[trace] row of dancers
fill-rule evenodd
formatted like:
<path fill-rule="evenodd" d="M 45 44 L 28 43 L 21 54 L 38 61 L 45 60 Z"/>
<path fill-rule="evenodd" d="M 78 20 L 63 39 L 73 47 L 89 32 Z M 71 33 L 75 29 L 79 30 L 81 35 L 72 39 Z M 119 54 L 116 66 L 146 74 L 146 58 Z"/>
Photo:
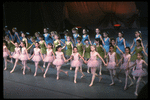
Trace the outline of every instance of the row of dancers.
<path fill-rule="evenodd" d="M 27 66 L 27 60 L 28 60 L 32 59 L 35 63 L 35 71 L 34 76 L 36 76 L 37 70 L 39 68 L 43 71 L 45 70 L 39 66 L 39 61 L 43 60 L 44 63 L 48 62 L 48 63 L 47 67 L 43 76 L 45 79 L 47 71 L 50 65 L 51 64 L 55 65 L 57 70 L 57 81 L 59 78 L 59 72 L 64 72 L 67 76 L 69 71 L 65 71 L 61 69 L 62 64 L 71 60 L 70 65 L 71 65 L 70 70 L 74 67 L 76 68 L 75 70 L 74 83 L 76 83 L 77 73 L 78 70 L 82 74 L 81 78 L 85 76 L 83 72 L 82 71 L 82 66 L 83 62 L 88 65 L 87 71 L 89 74 L 89 68 L 91 68 L 92 79 L 90 85 L 88 86 L 92 86 L 96 75 L 99 79 L 100 82 L 102 78 L 101 75 L 103 74 L 101 73 L 102 67 L 102 63 L 103 61 L 105 67 L 106 65 L 108 70 L 109 70 L 112 82 L 110 85 L 114 85 L 114 81 L 113 77 L 116 76 L 120 83 L 121 81 L 116 73 L 116 66 L 120 66 L 119 65 L 123 60 L 123 63 L 120 68 L 125 70 L 126 78 L 124 90 L 128 89 L 127 88 L 127 83 L 128 77 L 131 81 L 131 83 L 129 86 L 133 85 L 133 83 L 132 79 L 129 74 L 132 67 L 133 66 L 137 65 L 136 66 L 136 68 L 134 66 L 133 70 L 132 74 L 134 77 L 132 78 L 138 77 L 138 82 L 137 80 L 135 95 L 138 95 L 137 92 L 139 84 L 140 81 L 144 82 L 142 79 L 142 77 L 147 75 L 147 71 L 143 69 L 141 64 L 143 63 L 147 65 L 147 64 L 143 59 L 143 55 L 141 51 L 146 55 L 148 56 L 143 47 L 140 39 L 138 40 L 137 38 L 136 43 L 135 50 L 132 50 L 134 51 L 130 53 L 130 48 L 126 47 L 124 52 L 115 44 L 115 40 L 113 37 L 110 41 L 112 42 L 107 53 L 105 49 L 103 46 L 100 41 L 100 38 L 96 38 L 94 44 L 95 45 L 90 45 L 90 43 L 88 39 L 84 40 L 85 45 L 83 45 L 80 37 L 77 37 L 76 41 L 77 43 L 75 47 L 73 45 L 71 41 L 71 37 L 70 36 L 66 36 L 66 41 L 63 47 L 62 47 L 57 34 L 54 35 L 55 40 L 52 46 L 52 43 L 50 43 L 46 44 L 42 36 L 39 36 L 39 42 L 35 42 L 35 38 L 30 39 L 32 40 L 32 44 L 30 46 L 26 46 L 27 43 L 21 41 L 20 43 L 11 41 L 8 36 L 4 37 L 8 44 L 9 43 L 16 45 L 14 49 L 15 53 L 10 54 L 11 48 L 12 50 L 12 45 L 10 46 L 9 44 L 9 49 L 7 49 L 6 42 L 3 42 L 3 55 L 5 63 L 5 67 L 4 70 L 8 69 L 7 68 L 7 56 L 9 55 L 10 58 L 12 58 L 16 59 L 13 69 L 10 72 L 12 73 L 14 70 L 18 62 L 18 60 L 21 60 L 23 65 L 23 75 L 25 75 L 25 71 L 26 67 L 31 71 L 30 67 Z M 31 56 L 28 55 L 28 50 L 30 50 L 32 46 L 36 46 L 33 49 L 33 55 Z M 116 52 L 116 48 L 117 49 L 121 52 L 123 56 L 122 57 Z M 97 67 L 101 67 L 100 68 L 99 76 L 96 72 Z M 131 62 L 129 61 L 134 61 L 134 64 L 131 66 L 129 66 Z M 136 53 L 132 56 L 130 55 L 134 53 L 134 52 Z M 104 58 L 105 59 L 107 59 L 105 64 Z M 45 52 L 45 55 L 43 55 L 43 52 Z M 44 46 L 48 49 L 43 48 Z M 65 49 L 66 52 L 64 52 L 64 47 Z M 21 48 L 21 50 L 19 46 L 23 47 Z M 121 60 L 118 62 L 119 58 Z"/>

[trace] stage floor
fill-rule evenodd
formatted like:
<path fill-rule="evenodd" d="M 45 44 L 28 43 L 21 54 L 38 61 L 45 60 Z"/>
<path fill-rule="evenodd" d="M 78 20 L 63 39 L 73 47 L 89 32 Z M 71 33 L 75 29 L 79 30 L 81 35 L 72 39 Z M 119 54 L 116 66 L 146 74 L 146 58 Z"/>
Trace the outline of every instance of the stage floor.
<path fill-rule="evenodd" d="M 85 75 L 86 76 L 81 79 L 80 80 L 81 75 L 82 74 L 78 72 L 77 81 L 76 85 L 73 81 L 74 79 L 74 67 L 72 71 L 69 70 L 69 65 L 63 65 L 62 68 L 63 70 L 68 71 L 69 76 L 67 76 L 63 73 L 60 73 L 60 79 L 56 81 L 56 69 L 50 67 L 47 73 L 46 78 L 43 78 L 43 74 L 41 70 L 39 68 L 36 77 L 33 76 L 34 74 L 35 67 L 33 62 L 28 60 L 27 65 L 31 68 L 31 72 L 29 72 L 27 68 L 26 71 L 26 75 L 22 75 L 22 73 L 21 66 L 17 66 L 14 72 L 10 73 L 11 69 L 14 68 L 12 64 L 8 63 L 8 69 L 5 71 L 3 71 L 3 98 L 7 99 L 20 98 L 68 98 L 72 99 L 73 98 L 105 98 L 112 98 L 135 99 L 136 97 L 134 94 L 136 84 L 135 84 L 129 88 L 125 91 L 124 92 L 125 76 L 123 70 L 119 75 L 119 76 L 122 81 L 120 84 L 116 78 L 114 80 L 116 85 L 110 86 L 111 80 L 109 74 L 109 72 L 104 66 L 102 70 L 102 76 L 103 78 L 100 83 L 99 80 L 96 76 L 94 83 L 92 87 L 89 87 L 92 75 L 85 72 L 87 68 L 86 65 L 83 65 L 83 71 Z M 131 35 L 127 29 L 126 33 L 124 37 L 130 43 L 132 43 L 134 36 L 134 32 L 136 31 L 132 30 L 130 31 Z M 144 28 L 142 36 L 143 40 L 144 46 L 148 43 L 147 38 L 148 40 L 148 30 Z M 145 84 L 141 83 L 140 84 L 138 91 L 139 92 L 144 85 Z M 148 77 L 144 77 L 143 79 L 147 82 L 148 82 Z M 42 66 L 42 62 L 41 61 L 40 66 Z M 130 84 L 130 80 L 129 79 L 128 84 Z M 97 74 L 99 70 L 98 68 L 97 72 Z M 3 63 L 3 67 L 4 69 L 4 65 Z M 119 69 L 117 69 L 118 73 Z"/>

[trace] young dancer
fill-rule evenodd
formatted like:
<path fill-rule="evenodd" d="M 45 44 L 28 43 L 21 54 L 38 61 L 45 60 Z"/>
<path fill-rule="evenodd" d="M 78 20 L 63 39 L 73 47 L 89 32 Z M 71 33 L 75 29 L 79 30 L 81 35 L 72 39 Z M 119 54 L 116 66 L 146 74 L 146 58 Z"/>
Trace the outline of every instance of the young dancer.
<path fill-rule="evenodd" d="M 81 36 L 78 34 L 78 29 L 77 28 L 73 28 L 72 30 L 74 41 L 74 45 L 75 47 L 78 42 L 77 41 L 77 37 Z"/>
<path fill-rule="evenodd" d="M 134 37 L 133 42 L 131 46 L 130 47 L 132 53 L 135 48 L 137 39 L 138 40 L 141 40 L 141 46 L 144 48 L 142 40 L 142 35 L 141 31 L 135 31 L 135 39 Z"/>
<path fill-rule="evenodd" d="M 103 39 L 100 33 L 100 32 L 99 28 L 96 28 L 95 31 L 96 32 L 95 39 L 98 38 L 99 38 L 103 45 L 104 44 L 105 44 Z M 96 45 L 95 42 L 94 45 Z"/>
<path fill-rule="evenodd" d="M 108 36 L 108 32 L 103 32 L 104 42 L 103 46 L 106 51 L 107 54 L 109 50 L 110 38 Z"/>
<path fill-rule="evenodd" d="M 132 78 L 131 78 L 129 74 L 130 74 L 130 71 L 129 66 L 131 65 L 130 60 L 131 57 L 130 52 L 130 48 L 128 47 L 125 48 L 125 53 L 123 55 L 121 59 L 118 63 L 117 65 L 119 65 L 119 62 L 120 64 L 123 60 L 123 62 L 120 68 L 122 71 L 122 68 L 125 72 L 126 78 L 125 79 L 125 83 L 124 90 L 128 89 L 127 88 L 127 86 L 128 76 L 131 82 L 129 86 L 128 87 L 132 86 L 133 84 Z"/>
<path fill-rule="evenodd" d="M 22 41 L 26 43 L 26 48 L 30 47 L 29 46 L 27 39 L 25 36 L 25 34 L 22 30 L 20 33 L 22 38 Z"/>
<path fill-rule="evenodd" d="M 119 82 L 122 82 L 119 78 L 117 74 L 116 73 L 116 66 L 115 68 L 116 64 L 117 63 L 118 63 L 117 57 L 115 52 L 114 51 L 114 46 L 110 45 L 109 51 L 107 55 L 108 55 L 107 65 L 106 63 L 107 67 L 108 71 L 109 70 L 112 82 L 110 85 L 111 86 L 115 84 L 114 82 L 114 78 L 113 78 L 115 75 Z"/>
<path fill-rule="evenodd" d="M 10 58 L 11 56 L 6 45 L 6 43 L 7 42 L 3 41 L 3 56 L 5 64 L 5 66 L 4 70 L 8 69 L 7 68 L 7 57 L 9 54 Z"/>
<path fill-rule="evenodd" d="M 54 56 L 54 59 L 53 64 L 56 65 L 57 71 L 57 78 L 56 78 L 58 81 L 59 77 L 59 73 L 62 72 L 64 72 L 68 77 L 68 71 L 63 71 L 61 68 L 61 67 L 64 63 L 65 61 L 66 63 L 66 60 L 64 56 L 64 53 L 60 51 L 62 50 L 61 45 L 58 45 L 56 48 L 56 53 L 55 51 L 56 56 L 56 60 Z"/>
<path fill-rule="evenodd" d="M 70 40 L 70 36 L 67 36 L 67 41 L 65 43 L 66 45 L 65 46 L 67 47 L 66 51 L 65 55 L 66 53 L 66 57 L 67 59 L 70 58 L 71 54 L 72 54 L 73 46 L 72 42 Z M 70 70 L 72 70 L 72 67 L 70 65 Z"/>
<path fill-rule="evenodd" d="M 95 51 L 95 46 L 91 46 L 90 59 L 87 61 L 83 61 L 88 64 L 87 65 L 87 66 L 92 68 L 91 69 L 92 78 L 91 82 L 89 86 L 91 87 L 93 84 L 95 77 L 95 76 L 99 77 L 99 83 L 101 81 L 102 77 L 98 75 L 97 76 L 96 70 L 99 65 L 99 61 L 97 60 L 97 56 L 101 59 L 105 66 L 105 63 L 103 59 L 99 54 L 99 53 Z"/>
<path fill-rule="evenodd" d="M 136 46 L 135 46 L 135 49 L 133 50 L 133 52 L 130 53 L 133 54 L 131 57 L 131 61 L 135 61 L 137 59 L 137 54 L 138 52 L 142 52 L 143 51 L 144 54 L 147 56 L 149 55 L 145 52 L 145 49 L 142 47 L 142 45 L 141 45 L 141 40 L 136 40 Z M 143 59 L 144 59 L 144 56 Z M 135 52 L 135 53 L 134 52 Z M 133 53 L 134 53 L 134 54 Z"/>
<path fill-rule="evenodd" d="M 133 76 L 138 77 L 138 79 L 136 85 L 136 89 L 134 93 L 137 97 L 138 95 L 138 94 L 137 91 L 138 93 L 139 83 L 142 81 L 145 85 L 145 81 L 141 78 L 148 75 L 146 74 L 148 74 L 146 69 L 144 68 L 143 68 L 142 64 L 145 64 L 147 67 L 148 65 L 142 58 L 143 56 L 141 52 L 138 52 L 137 54 L 137 58 L 134 64 L 129 67 L 129 68 L 135 66 L 136 64 L 136 70 L 135 67 L 133 68 L 134 70 L 132 73 Z"/>
<path fill-rule="evenodd" d="M 8 36 L 5 36 L 5 41 L 6 41 L 8 46 L 7 47 L 10 52 L 11 55 L 13 55 L 15 47 L 12 43 Z M 13 58 L 11 57 L 10 63 L 13 63 Z"/>
<path fill-rule="evenodd" d="M 53 51 L 55 54 L 56 48 L 59 44 L 60 45 L 61 45 L 61 41 L 59 40 L 59 36 L 56 34 L 54 35 L 55 41 L 53 41 Z"/>
<path fill-rule="evenodd" d="M 35 63 L 35 71 L 34 76 L 36 76 L 38 67 L 43 71 L 41 72 L 44 72 L 44 68 L 43 70 L 39 65 L 39 63 L 42 59 L 43 61 L 43 56 L 40 49 L 39 48 L 39 43 L 37 41 L 35 44 L 34 53 L 33 54 L 29 59 L 33 58 L 32 59 Z"/>
<path fill-rule="evenodd" d="M 53 41 L 50 34 L 49 33 L 49 28 L 44 28 L 44 32 L 43 37 L 44 35 L 46 44 L 51 43 L 53 43 Z"/>
<path fill-rule="evenodd" d="M 88 30 L 87 29 L 83 29 L 82 42 L 83 45 L 85 45 L 85 42 L 84 42 L 87 38 L 89 41 L 90 45 L 92 45 L 89 35 L 87 34 Z"/>
<path fill-rule="evenodd" d="M 18 28 L 14 27 L 13 26 L 12 31 L 14 34 L 13 38 L 14 37 L 13 41 L 16 42 L 21 43 L 21 41 L 19 35 L 17 31 L 17 29 Z"/>
<path fill-rule="evenodd" d="M 5 26 L 4 29 L 6 35 L 8 35 L 9 39 L 13 41 L 13 37 L 10 31 L 10 29 L 9 31 L 7 26 Z"/>
<path fill-rule="evenodd" d="M 40 41 L 39 36 L 40 36 L 40 32 L 35 32 L 36 41 L 39 42 Z"/>
<path fill-rule="evenodd" d="M 84 42 L 85 43 L 84 48 L 86 49 L 82 52 L 84 52 L 84 59 L 87 61 L 90 57 L 90 53 L 91 49 L 90 48 L 91 44 L 90 46 L 89 42 L 87 38 Z M 89 66 L 87 69 L 87 73 L 91 73 L 89 71 Z"/>
<path fill-rule="evenodd" d="M 46 52 L 46 46 L 47 46 L 45 41 L 43 40 L 43 36 L 40 35 L 39 38 L 40 42 L 39 40 L 40 48 L 41 52 L 44 58 L 45 58 Z M 43 66 L 45 69 L 45 63 L 44 61 Z"/>
<path fill-rule="evenodd" d="M 74 47 L 73 50 L 73 54 L 72 52 L 71 56 L 67 61 L 72 59 L 73 57 L 73 60 L 71 62 L 71 67 L 77 67 L 75 69 L 74 82 L 75 83 L 76 83 L 77 73 L 78 71 L 82 74 L 81 79 L 84 75 L 85 76 L 81 70 L 79 70 L 79 66 L 82 66 L 82 62 L 79 58 L 79 57 L 83 60 L 84 60 L 82 56 L 78 53 L 78 51 L 77 47 Z"/>
<path fill-rule="evenodd" d="M 117 59 L 119 60 L 121 57 L 121 55 L 120 55 L 115 51 L 118 50 L 121 52 L 122 55 L 123 53 L 120 49 L 116 44 L 115 38 L 112 38 L 110 39 L 111 45 L 115 46 L 114 47 L 114 52 L 116 52 Z"/>
<path fill-rule="evenodd" d="M 15 51 L 12 56 L 15 60 L 15 63 L 13 68 L 10 72 L 10 73 L 14 72 L 15 69 L 17 65 L 18 64 L 22 66 L 22 65 L 18 63 L 20 54 L 21 54 L 20 48 L 18 42 L 13 43 L 11 40 L 12 44 L 16 45 L 15 46 Z"/>
<path fill-rule="evenodd" d="M 30 72 L 31 70 L 27 65 L 27 61 L 29 58 L 29 56 L 26 48 L 25 47 L 25 42 L 21 42 L 21 47 L 22 47 L 20 56 L 19 57 L 20 61 L 21 60 L 24 67 L 23 68 L 23 75 L 25 75 L 25 72 L 26 66 Z"/>
<path fill-rule="evenodd" d="M 96 46 L 96 50 L 103 59 L 106 58 L 106 52 L 102 45 L 102 44 L 99 38 L 96 38 L 95 41 Z M 99 69 L 100 67 L 99 74 L 100 75 L 102 75 L 101 70 L 102 72 L 102 63 L 101 59 L 98 58 L 100 65 Z"/>
<path fill-rule="evenodd" d="M 76 47 L 78 48 L 78 52 L 83 58 L 84 56 L 84 49 L 85 51 L 84 46 L 81 42 L 81 38 L 79 37 L 77 37 L 77 42 Z M 82 71 L 82 66 L 80 66 L 80 70 Z"/>
<path fill-rule="evenodd" d="M 46 52 L 46 56 L 43 60 L 44 62 L 48 62 L 48 63 L 47 67 L 43 76 L 45 79 L 46 75 L 46 74 L 48 70 L 50 65 L 53 61 L 55 57 L 53 57 L 55 56 L 53 52 L 53 48 L 52 50 L 53 45 L 50 43 L 48 43 Z M 53 55 L 53 56 L 52 56 L 52 55 Z"/>
<path fill-rule="evenodd" d="M 123 37 L 123 33 L 122 32 L 118 32 L 118 36 L 116 40 L 116 43 L 120 50 L 124 53 L 125 52 L 126 44 L 125 39 Z M 121 53 L 117 48 L 116 52 L 119 54 Z"/>

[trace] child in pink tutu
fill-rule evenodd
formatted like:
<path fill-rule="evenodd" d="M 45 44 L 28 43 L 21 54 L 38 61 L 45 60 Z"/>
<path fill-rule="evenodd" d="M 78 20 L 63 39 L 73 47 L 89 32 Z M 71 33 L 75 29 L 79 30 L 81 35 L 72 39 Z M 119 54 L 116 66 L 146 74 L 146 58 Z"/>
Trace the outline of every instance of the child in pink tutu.
<path fill-rule="evenodd" d="M 58 45 L 56 48 L 56 53 L 55 51 L 56 57 L 56 59 L 54 58 L 53 64 L 56 65 L 57 71 L 57 78 L 56 78 L 58 81 L 59 77 L 59 73 L 62 72 L 64 72 L 68 77 L 68 71 L 64 71 L 60 69 L 61 67 L 64 63 L 65 61 L 66 63 L 66 60 L 64 56 L 64 53 L 60 50 L 62 50 L 61 45 Z"/>
<path fill-rule="evenodd" d="M 86 75 L 83 74 L 82 70 L 79 70 L 79 66 L 82 66 L 82 61 L 80 59 L 81 58 L 84 61 L 83 57 L 78 53 L 77 49 L 78 50 L 77 47 L 75 47 L 73 48 L 73 53 L 71 54 L 71 57 L 66 61 L 71 60 L 73 58 L 73 60 L 71 61 L 71 67 L 77 67 L 75 68 L 74 83 L 76 83 L 76 78 L 77 78 L 77 71 L 79 71 L 82 75 L 81 78 Z M 79 58 L 79 57 L 81 57 Z"/>
<path fill-rule="evenodd" d="M 11 56 L 6 45 L 6 43 L 7 42 L 3 41 L 3 56 L 5 64 L 5 66 L 4 70 L 8 69 L 7 68 L 7 57 L 9 54 L 10 58 Z"/>
<path fill-rule="evenodd" d="M 34 76 L 36 76 L 38 67 L 43 71 L 41 72 L 44 72 L 44 68 L 43 70 L 39 65 L 39 63 L 43 58 L 43 56 L 40 49 L 39 48 L 39 43 L 37 41 L 35 44 L 34 52 L 30 58 L 31 59 L 32 57 L 32 59 L 35 63 L 35 71 Z M 41 55 L 41 56 L 40 57 L 40 55 Z"/>
<path fill-rule="evenodd" d="M 103 59 L 99 54 L 99 53 L 95 51 L 96 46 L 95 48 L 95 46 L 91 46 L 90 59 L 87 61 L 83 61 L 88 64 L 87 65 L 87 66 L 92 68 L 91 69 L 92 78 L 91 82 L 89 86 L 92 86 L 95 78 L 95 76 L 99 77 L 99 83 L 101 80 L 103 78 L 96 73 L 97 66 L 98 68 L 100 64 L 98 60 L 97 59 L 98 56 L 102 61 L 104 64 L 105 65 L 106 65 Z"/>
<path fill-rule="evenodd" d="M 136 65 L 136 70 L 135 67 L 134 67 L 134 71 L 132 73 L 133 76 L 138 77 L 138 79 L 136 85 L 136 89 L 134 93 L 137 97 L 138 95 L 138 93 L 137 93 L 140 81 L 142 81 L 145 85 L 145 81 L 141 78 L 148 75 L 147 70 L 144 68 L 143 68 L 142 64 L 145 64 L 147 67 L 148 65 L 142 58 L 143 56 L 141 52 L 140 52 L 138 53 L 137 54 L 137 58 L 134 64 L 129 67 L 129 68 L 134 66 Z"/>
<path fill-rule="evenodd" d="M 119 82 L 123 82 L 119 79 L 118 75 L 116 75 L 116 67 L 115 67 L 117 62 L 118 62 L 116 54 L 114 51 L 114 46 L 112 45 L 109 46 L 109 51 L 107 55 L 108 56 L 107 65 L 106 63 L 107 67 L 108 71 L 109 70 L 112 82 L 110 85 L 110 86 L 115 84 L 114 81 L 113 77 L 116 76 L 116 77 L 119 81 Z"/>
<path fill-rule="evenodd" d="M 51 43 L 48 43 L 46 52 L 46 56 L 43 60 L 44 62 L 48 62 L 48 63 L 47 67 L 43 76 L 45 79 L 46 75 L 46 74 L 48 70 L 50 65 L 53 61 L 55 59 L 52 57 L 55 56 L 53 52 L 52 46 L 53 47 Z M 52 55 L 53 55 L 54 56 L 52 56 Z"/>
<path fill-rule="evenodd" d="M 22 47 L 20 56 L 19 57 L 20 61 L 21 60 L 24 67 L 23 68 L 23 75 L 25 75 L 25 72 L 26 66 L 30 72 L 31 71 L 30 67 L 27 66 L 27 61 L 29 58 L 29 56 L 26 48 L 25 47 L 25 42 L 21 42 L 21 47 Z"/>
<path fill-rule="evenodd" d="M 18 63 L 20 54 L 21 54 L 20 48 L 18 42 L 13 43 L 11 40 L 12 44 L 16 45 L 15 46 L 15 50 L 12 56 L 15 60 L 15 63 L 13 68 L 10 72 L 10 73 L 14 72 L 15 69 L 17 64 L 21 65 L 22 67 L 22 65 Z"/>
<path fill-rule="evenodd" d="M 131 56 L 130 52 L 130 48 L 128 47 L 126 47 L 125 50 L 125 54 L 123 54 L 123 56 L 120 61 L 119 61 L 117 65 L 119 65 L 119 63 L 123 61 L 123 63 L 120 68 L 120 69 L 125 71 L 126 78 L 125 79 L 125 83 L 124 90 L 128 89 L 127 88 L 127 84 L 128 76 L 131 82 L 129 86 L 129 87 L 133 85 L 133 83 L 132 79 L 129 74 L 130 72 L 129 66 L 131 65 L 130 60 Z"/>

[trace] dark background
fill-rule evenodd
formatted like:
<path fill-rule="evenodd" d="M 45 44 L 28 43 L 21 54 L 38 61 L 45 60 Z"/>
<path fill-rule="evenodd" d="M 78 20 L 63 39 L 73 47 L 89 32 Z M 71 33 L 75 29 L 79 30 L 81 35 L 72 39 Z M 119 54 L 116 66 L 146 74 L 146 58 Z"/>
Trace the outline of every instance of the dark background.
<path fill-rule="evenodd" d="M 37 31 L 43 32 L 43 28 L 46 27 L 44 23 L 45 23 L 42 16 L 41 15 L 41 4 L 43 3 L 39 2 L 3 2 L 3 28 L 6 24 L 11 31 L 12 27 L 17 27 L 18 31 L 26 31 L 31 33 L 32 34 L 33 34 Z M 135 2 L 137 9 L 139 9 L 140 13 L 140 27 L 147 27 L 148 15 L 148 2 Z M 59 14 L 55 13 L 58 8 L 61 15 L 62 9 L 64 5 L 64 2 L 51 2 L 52 3 L 48 3 L 51 8 L 51 11 L 49 11 L 53 17 L 51 17 L 51 20 L 58 20 L 55 17 L 55 15 L 59 17 Z M 70 24 L 69 21 L 65 20 L 61 21 L 57 27 L 54 27 L 54 30 L 59 31 L 63 31 L 63 28 L 67 28 L 69 29 L 73 27 L 75 25 Z M 59 6 L 55 6 L 58 4 L 59 3 Z M 49 8 L 48 10 L 50 10 Z"/>

